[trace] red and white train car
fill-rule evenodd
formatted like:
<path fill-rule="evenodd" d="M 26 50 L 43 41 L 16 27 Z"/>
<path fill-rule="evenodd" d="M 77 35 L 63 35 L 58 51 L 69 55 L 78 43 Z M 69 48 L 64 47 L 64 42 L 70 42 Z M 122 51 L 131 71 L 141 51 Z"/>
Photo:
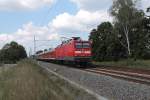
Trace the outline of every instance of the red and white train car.
<path fill-rule="evenodd" d="M 84 63 L 90 62 L 91 60 L 91 42 L 89 41 L 84 41 L 82 40 L 78 37 L 73 37 L 73 38 L 66 41 L 62 42 L 63 43 L 55 48 L 55 49 L 41 53 L 37 54 L 37 58 L 40 60 L 45 60 L 49 61 L 48 60 L 58 61 L 65 62 L 63 61 L 69 62 Z"/>

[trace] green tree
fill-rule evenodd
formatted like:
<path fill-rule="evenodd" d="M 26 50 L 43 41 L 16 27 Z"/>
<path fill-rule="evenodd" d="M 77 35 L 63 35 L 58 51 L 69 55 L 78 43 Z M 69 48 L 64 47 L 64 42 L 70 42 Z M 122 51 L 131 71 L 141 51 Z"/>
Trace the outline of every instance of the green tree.
<path fill-rule="evenodd" d="M 147 12 L 150 12 L 150 6 L 148 9 L 147 7 Z"/>
<path fill-rule="evenodd" d="M 101 24 L 100 24 L 97 29 L 93 29 L 91 32 L 90 36 L 90 40 L 94 43 L 92 43 L 92 51 L 94 60 L 104 61 L 109 60 L 117 60 L 121 57 L 125 57 L 125 55 L 124 50 L 122 46 L 119 42 L 118 38 L 116 38 L 116 35 L 114 31 L 113 33 L 113 27 L 111 23 L 109 22 L 105 22 Z"/>
<path fill-rule="evenodd" d="M 16 63 L 18 61 L 27 57 L 26 51 L 25 51 L 24 47 L 15 42 L 11 42 L 10 44 L 6 44 L 2 49 L 0 52 L 0 61 L 4 62 L 5 63 Z"/>
<path fill-rule="evenodd" d="M 143 11 L 136 8 L 136 3 L 139 1 L 137 0 L 114 0 L 113 3 L 113 5 L 110 10 L 111 12 L 111 14 L 114 18 L 114 29 L 117 34 L 121 44 L 123 45 L 126 50 L 128 55 L 128 57 L 135 57 L 136 59 L 137 55 L 139 57 L 143 55 L 145 55 L 141 53 L 144 52 L 146 48 L 148 38 L 146 37 L 148 34 L 145 30 L 143 26 L 143 21 L 145 17 L 145 15 Z"/>

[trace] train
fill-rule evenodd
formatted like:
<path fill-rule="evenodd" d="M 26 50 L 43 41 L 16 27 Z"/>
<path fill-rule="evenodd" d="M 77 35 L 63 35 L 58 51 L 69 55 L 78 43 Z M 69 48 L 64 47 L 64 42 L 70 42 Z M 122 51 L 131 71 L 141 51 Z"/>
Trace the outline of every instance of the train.
<path fill-rule="evenodd" d="M 41 51 L 38 51 L 36 54 L 36 58 L 37 60 L 46 61 L 51 61 L 55 62 L 54 61 L 63 63 L 67 62 L 77 64 L 83 65 L 82 64 L 86 65 L 87 63 L 91 62 L 92 53 L 91 52 L 91 43 L 92 42 L 83 40 L 79 37 L 72 37 L 72 38 L 62 42 L 60 45 L 53 49 Z"/>

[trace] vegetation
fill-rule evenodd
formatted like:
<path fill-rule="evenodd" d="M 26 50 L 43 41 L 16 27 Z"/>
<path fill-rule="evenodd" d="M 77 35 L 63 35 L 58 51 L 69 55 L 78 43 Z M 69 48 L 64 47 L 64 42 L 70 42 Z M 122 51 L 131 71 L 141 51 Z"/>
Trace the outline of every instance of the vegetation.
<path fill-rule="evenodd" d="M 112 7 L 110 9 L 110 14 L 113 16 L 114 20 L 112 25 L 110 22 L 104 22 L 100 24 L 97 28 L 92 30 L 89 39 L 93 42 L 92 49 L 93 55 L 93 59 L 97 61 L 117 61 L 120 59 L 124 59 L 133 58 L 134 60 L 141 59 L 150 59 L 150 29 L 149 25 L 150 23 L 150 19 L 146 17 L 144 11 L 140 10 L 136 6 L 138 0 L 114 0 L 113 3 Z"/>
<path fill-rule="evenodd" d="M 52 74 L 46 74 L 46 72 L 41 68 L 37 65 L 31 61 L 26 60 L 17 64 L 17 66 L 13 67 L 0 69 L 0 100 L 74 100 L 79 97 L 83 98 L 85 98 L 81 100 L 97 100 L 93 97 L 91 97 L 87 99 L 86 97 L 88 97 L 88 94 L 82 90 L 78 89 L 78 88 L 73 86 L 56 76 Z"/>
<path fill-rule="evenodd" d="M 25 51 L 24 47 L 15 42 L 11 42 L 10 44 L 6 44 L 0 51 L 0 59 L 1 63 L 16 63 L 18 61 L 27 57 L 26 51 Z"/>
<path fill-rule="evenodd" d="M 117 67 L 122 68 L 120 67 L 127 68 L 131 68 L 136 69 L 134 68 L 139 69 L 145 69 L 150 70 L 150 60 L 141 60 L 133 61 L 133 59 L 130 59 L 126 60 L 122 60 L 115 62 L 117 61 L 109 61 L 97 62 L 93 62 L 94 64 L 104 66 L 113 67 Z"/>

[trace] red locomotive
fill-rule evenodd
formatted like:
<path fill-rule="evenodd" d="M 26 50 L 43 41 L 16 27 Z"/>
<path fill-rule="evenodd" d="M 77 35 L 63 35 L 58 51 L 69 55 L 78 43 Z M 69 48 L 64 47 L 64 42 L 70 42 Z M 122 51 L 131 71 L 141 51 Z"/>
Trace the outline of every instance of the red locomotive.
<path fill-rule="evenodd" d="M 68 62 L 72 62 L 80 64 L 87 64 L 85 63 L 90 62 L 91 58 L 91 42 L 89 41 L 84 41 L 80 39 L 82 38 L 77 37 L 73 37 L 73 38 L 66 41 L 62 42 L 63 43 L 55 48 L 55 49 L 48 51 L 44 50 L 46 51 L 37 53 L 37 59 L 40 60 L 53 61 Z"/>

